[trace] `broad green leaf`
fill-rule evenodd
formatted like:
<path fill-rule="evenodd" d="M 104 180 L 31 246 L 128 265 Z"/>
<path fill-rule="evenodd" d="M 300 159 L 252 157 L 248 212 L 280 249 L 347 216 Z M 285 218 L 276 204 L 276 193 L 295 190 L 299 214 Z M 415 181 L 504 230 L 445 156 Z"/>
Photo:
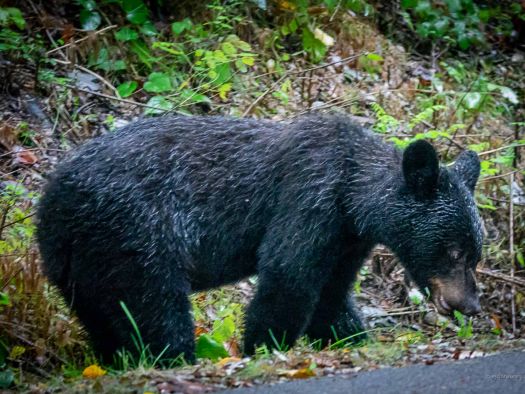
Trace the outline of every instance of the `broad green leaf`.
<path fill-rule="evenodd" d="M 123 42 L 134 40 L 138 38 L 138 33 L 130 28 L 126 27 L 124 27 L 116 32 L 115 34 L 115 38 L 120 41 L 125 41 Z"/>
<path fill-rule="evenodd" d="M 126 13 L 126 17 L 131 23 L 135 24 L 140 25 L 147 21 L 149 16 L 147 8 L 142 0 L 123 0 L 121 4 L 123 9 Z"/>
<path fill-rule="evenodd" d="M 219 343 L 223 343 L 229 340 L 233 335 L 235 331 L 235 323 L 231 317 L 227 317 L 222 320 L 216 320 L 213 325 L 213 331 L 212 338 Z"/>
<path fill-rule="evenodd" d="M 215 68 L 208 73 L 208 74 L 212 80 L 212 82 L 215 86 L 219 86 L 222 85 L 227 82 L 232 78 L 232 73 L 230 67 L 228 63 L 224 63 L 218 65 L 214 67 Z"/>
<path fill-rule="evenodd" d="M 193 103 L 211 103 L 211 101 L 206 95 L 198 93 L 190 89 L 185 89 L 181 91 L 181 93 L 180 98 L 184 101 L 189 101 Z"/>
<path fill-rule="evenodd" d="M 190 30 L 193 25 L 192 21 L 188 18 L 185 18 L 184 20 L 177 22 L 172 23 L 171 27 L 172 31 L 175 35 L 179 35 L 183 32 L 187 30 Z"/>
<path fill-rule="evenodd" d="M 153 96 L 147 103 L 147 105 L 155 108 L 146 108 L 145 113 L 146 115 L 155 114 L 161 114 L 168 111 L 172 110 L 174 106 L 173 103 L 162 96 Z"/>
<path fill-rule="evenodd" d="M 237 52 L 236 48 L 234 46 L 231 42 L 224 42 L 221 46 L 222 49 L 225 54 L 231 56 L 231 55 L 235 55 Z"/>
<path fill-rule="evenodd" d="M 101 22 L 101 17 L 99 13 L 95 11 L 92 11 L 85 9 L 80 12 L 80 22 L 83 29 L 88 30 L 93 30 L 97 29 Z"/>
<path fill-rule="evenodd" d="M 164 73 L 158 72 L 153 72 L 148 76 L 148 80 L 144 84 L 144 89 L 149 92 L 159 93 L 171 91 L 173 89 L 170 76 Z"/>
<path fill-rule="evenodd" d="M 325 55 L 327 51 L 327 47 L 321 41 L 317 39 L 311 31 L 307 28 L 302 28 L 302 39 L 303 49 L 308 52 L 314 62 L 319 62 Z"/>
<path fill-rule="evenodd" d="M 121 84 L 117 87 L 117 90 L 120 96 L 124 98 L 130 96 L 136 89 L 138 85 L 139 84 L 135 81 L 128 81 Z"/>
<path fill-rule="evenodd" d="M 230 355 L 226 350 L 223 345 L 214 340 L 211 336 L 207 334 L 203 334 L 197 340 L 195 353 L 198 358 L 205 358 L 214 361 L 218 360 L 220 358 L 227 357 Z"/>
<path fill-rule="evenodd" d="M 141 31 L 144 35 L 149 36 L 155 36 L 159 33 L 158 32 L 153 23 L 149 20 L 148 20 L 144 22 L 140 28 Z"/>

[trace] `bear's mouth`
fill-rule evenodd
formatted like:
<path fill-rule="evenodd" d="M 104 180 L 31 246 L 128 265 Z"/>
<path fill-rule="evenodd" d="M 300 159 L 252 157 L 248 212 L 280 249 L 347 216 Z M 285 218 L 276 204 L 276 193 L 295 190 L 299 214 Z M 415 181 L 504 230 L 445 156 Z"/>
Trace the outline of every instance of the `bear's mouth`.
<path fill-rule="evenodd" d="M 450 315 L 452 312 L 452 308 L 447 302 L 442 294 L 438 294 L 436 295 L 438 296 L 434 297 L 433 302 L 437 309 L 440 314 L 445 315 Z"/>

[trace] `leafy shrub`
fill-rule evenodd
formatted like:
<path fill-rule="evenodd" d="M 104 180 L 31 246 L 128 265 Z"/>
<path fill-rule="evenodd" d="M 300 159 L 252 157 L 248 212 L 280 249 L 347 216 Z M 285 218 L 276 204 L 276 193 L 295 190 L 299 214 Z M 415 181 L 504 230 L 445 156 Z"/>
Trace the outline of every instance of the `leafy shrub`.
<path fill-rule="evenodd" d="M 437 43 L 444 42 L 463 50 L 486 45 L 487 31 L 496 36 L 511 37 L 513 29 L 512 18 L 518 18 L 525 21 L 525 11 L 519 3 L 513 1 L 507 9 L 499 5 L 490 7 L 485 4 L 480 6 L 473 0 L 446 0 L 442 1 L 422 0 L 401 0 L 402 15 L 409 27 L 421 37 Z"/>

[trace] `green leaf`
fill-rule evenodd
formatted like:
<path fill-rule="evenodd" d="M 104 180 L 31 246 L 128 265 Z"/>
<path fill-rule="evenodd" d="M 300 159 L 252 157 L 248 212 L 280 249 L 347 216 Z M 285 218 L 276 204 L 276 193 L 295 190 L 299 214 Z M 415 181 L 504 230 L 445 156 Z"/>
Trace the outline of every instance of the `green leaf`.
<path fill-rule="evenodd" d="M 142 0 L 122 0 L 122 7 L 126 14 L 126 18 L 133 24 L 140 25 L 147 21 L 149 17 L 147 8 Z"/>
<path fill-rule="evenodd" d="M 146 115 L 157 114 L 161 114 L 168 111 L 172 110 L 174 106 L 173 103 L 162 96 L 153 96 L 147 103 L 147 105 L 155 108 L 146 108 L 145 113 Z"/>
<path fill-rule="evenodd" d="M 147 45 L 141 40 L 133 40 L 129 42 L 130 48 L 148 68 L 152 69 L 152 63 L 156 60 L 151 54 Z"/>
<path fill-rule="evenodd" d="M 231 317 L 227 317 L 222 320 L 216 320 L 213 325 L 213 332 L 212 336 L 214 340 L 215 340 L 219 343 L 223 343 L 231 339 L 235 331 L 235 323 Z"/>
<path fill-rule="evenodd" d="M 302 40 L 303 48 L 310 56 L 313 62 L 319 62 L 325 55 L 327 51 L 327 47 L 319 40 L 315 36 L 313 32 L 306 28 L 302 28 Z"/>
<path fill-rule="evenodd" d="M 202 334 L 198 339 L 196 345 L 196 349 L 195 353 L 198 358 L 205 358 L 214 361 L 218 360 L 220 358 L 228 357 L 229 355 L 223 345 L 219 343 L 207 334 Z"/>
<path fill-rule="evenodd" d="M 525 266 L 525 258 L 522 251 L 519 248 L 516 253 L 516 258 L 520 266 L 520 267 L 524 268 Z"/>
<path fill-rule="evenodd" d="M 224 63 L 215 66 L 213 70 L 211 70 L 208 74 L 214 85 L 218 86 L 222 85 L 227 82 L 232 78 L 232 74 L 229 63 Z"/>
<path fill-rule="evenodd" d="M 402 0 L 401 3 L 402 8 L 407 9 L 413 8 L 417 6 L 418 0 Z"/>
<path fill-rule="evenodd" d="M 0 291 L 0 305 L 8 305 L 10 304 L 10 300 L 8 294 L 5 293 Z"/>
<path fill-rule="evenodd" d="M 95 11 L 92 11 L 85 9 L 80 12 L 80 22 L 83 29 L 88 30 L 93 30 L 97 29 L 101 22 L 101 17 L 99 13 Z"/>
<path fill-rule="evenodd" d="M 482 99 L 482 94 L 478 92 L 469 92 L 464 96 L 463 101 L 465 107 L 472 110 L 478 108 L 481 103 Z"/>
<path fill-rule="evenodd" d="M 227 94 L 231 91 L 232 85 L 231 83 L 226 83 L 222 85 L 221 85 L 218 90 L 220 98 L 223 100 L 226 100 L 227 98 Z"/>
<path fill-rule="evenodd" d="M 457 42 L 460 49 L 465 50 L 469 48 L 471 44 L 471 42 L 469 38 L 466 34 L 462 33 L 459 33 Z"/>
<path fill-rule="evenodd" d="M 236 48 L 234 46 L 231 42 L 224 42 L 221 46 L 222 49 L 225 54 L 229 56 L 235 55 L 237 52 Z"/>
<path fill-rule="evenodd" d="M 171 91 L 173 88 L 171 82 L 170 76 L 164 73 L 158 72 L 154 72 L 149 75 L 148 80 L 144 84 L 144 88 L 147 92 L 151 92 L 158 93 Z"/>
<path fill-rule="evenodd" d="M 193 25 L 192 21 L 188 18 L 185 18 L 184 20 L 177 22 L 172 23 L 171 27 L 172 31 L 175 35 L 179 35 L 186 30 L 190 30 Z"/>
<path fill-rule="evenodd" d="M 384 59 L 383 57 L 375 53 L 370 53 L 366 55 L 367 58 L 372 61 L 382 62 Z"/>
<path fill-rule="evenodd" d="M 128 81 L 121 84 L 117 87 L 117 90 L 120 96 L 124 98 L 130 96 L 136 89 L 138 85 L 139 84 L 135 81 Z"/>
<path fill-rule="evenodd" d="M 14 374 L 11 369 L 5 369 L 7 370 L 0 371 L 0 389 L 8 389 L 14 382 L 15 377 Z"/>
<path fill-rule="evenodd" d="M 16 25 L 18 29 L 24 29 L 26 25 L 26 22 L 21 12 L 18 8 L 10 7 L 4 9 L 5 13 L 6 11 L 9 16 L 9 19 Z M 1 18 L 0 18 L 1 21 L 3 19 Z"/>
<path fill-rule="evenodd" d="M 96 9 L 96 4 L 95 0 L 78 0 L 78 3 L 85 9 L 92 11 Z"/>
<path fill-rule="evenodd" d="M 254 58 L 252 57 L 245 57 L 247 56 L 241 58 L 242 62 L 243 63 L 249 66 L 253 66 L 254 64 Z"/>
<path fill-rule="evenodd" d="M 124 27 L 116 32 L 115 34 L 115 38 L 120 41 L 125 41 L 123 42 L 134 40 L 138 38 L 138 33 L 134 30 L 130 28 L 126 27 Z"/>
<path fill-rule="evenodd" d="M 211 101 L 206 95 L 198 93 L 190 89 L 185 89 L 181 91 L 180 99 L 181 97 L 182 101 L 189 101 L 193 103 L 211 103 Z"/>
<path fill-rule="evenodd" d="M 149 36 L 155 36 L 159 33 L 158 32 L 153 23 L 149 20 L 148 20 L 144 22 L 140 28 L 141 31 L 144 35 Z"/>

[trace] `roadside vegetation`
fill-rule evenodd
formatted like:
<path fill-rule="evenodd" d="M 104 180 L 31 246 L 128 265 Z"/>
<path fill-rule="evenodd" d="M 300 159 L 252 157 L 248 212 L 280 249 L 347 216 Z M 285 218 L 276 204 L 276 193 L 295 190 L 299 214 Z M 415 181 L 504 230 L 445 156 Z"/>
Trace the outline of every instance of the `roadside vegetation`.
<path fill-rule="evenodd" d="M 524 347 L 525 304 L 525 4 L 519 1 L 427 0 L 376 1 L 354 0 L 213 0 L 204 2 L 147 0 L 7 1 L 0 9 L 0 390 L 43 392 L 203 392 L 270 381 L 355 372 L 381 366 L 468 358 L 507 348 Z M 122 354 L 113 366 L 101 365 L 93 355 L 82 327 L 41 272 L 34 237 L 34 212 L 45 177 L 69 150 L 98 134 L 107 133 L 141 116 L 208 114 L 283 119 L 315 111 L 340 111 L 402 148 L 415 139 L 428 139 L 437 147 L 443 161 L 449 163 L 464 149 L 476 150 L 481 158 L 482 171 L 476 199 L 484 221 L 485 243 L 478 274 L 483 314 L 471 319 L 456 313 L 454 320 L 439 316 L 423 295 L 404 279 L 402 268 L 388 249 L 378 248 L 361 271 L 355 284 L 356 300 L 368 325 L 371 341 L 356 348 L 343 338 L 326 349 L 304 337 L 294 349 L 260 349 L 253 358 L 243 358 L 241 351 L 243 311 L 252 296 L 256 279 L 192 296 L 198 364 L 189 366 L 175 359 L 169 369 L 159 369 L 161 356 L 149 354 L 145 347 L 139 359 Z"/>

